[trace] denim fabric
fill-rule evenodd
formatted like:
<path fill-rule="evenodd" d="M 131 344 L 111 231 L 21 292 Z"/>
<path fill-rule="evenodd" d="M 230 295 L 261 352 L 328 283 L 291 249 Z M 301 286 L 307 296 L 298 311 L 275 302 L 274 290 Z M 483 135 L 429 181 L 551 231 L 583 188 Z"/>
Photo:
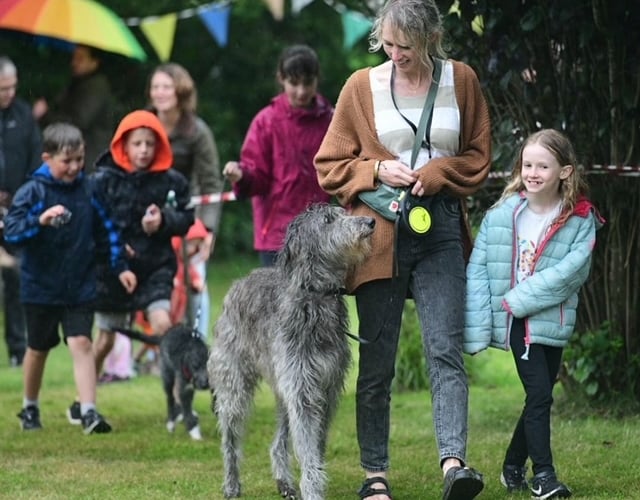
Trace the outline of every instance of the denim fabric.
<path fill-rule="evenodd" d="M 18 362 L 21 363 L 25 353 L 27 341 L 26 334 L 26 325 L 23 307 L 20 301 L 19 293 L 20 285 L 20 277 L 18 268 L 3 267 L 1 271 L 3 285 L 3 289 L 5 330 L 5 338 L 9 354 L 9 357 L 15 356 Z"/>
<path fill-rule="evenodd" d="M 539 344 L 531 344 L 527 361 L 520 358 L 525 351 L 524 338 L 525 334 L 524 319 L 515 319 L 511 328 L 510 344 L 518 373 L 526 394 L 525 406 L 517 423 L 505 457 L 505 464 L 521 466 L 525 464 L 527 457 L 531 457 L 533 474 L 547 471 L 554 472 L 550 440 L 550 428 L 551 408 L 553 401 L 552 391 L 559 371 L 563 349 Z"/>
<path fill-rule="evenodd" d="M 357 435 L 361 454 L 361 465 L 365 470 L 375 472 L 388 470 L 389 466 L 390 389 L 395 372 L 395 361 L 405 296 L 410 293 L 415 302 L 422 330 L 423 345 L 430 377 L 434 427 L 441 462 L 448 457 L 460 459 L 464 464 L 466 449 L 468 397 L 467 379 L 462 356 L 462 334 L 464 323 L 465 268 L 461 239 L 459 200 L 437 195 L 432 206 L 433 229 L 424 238 L 416 238 L 400 230 L 397 244 L 398 275 L 393 279 L 365 283 L 355 291 L 360 336 L 372 341 L 379 335 L 375 342 L 360 345 L 359 369 L 356 398 Z"/>

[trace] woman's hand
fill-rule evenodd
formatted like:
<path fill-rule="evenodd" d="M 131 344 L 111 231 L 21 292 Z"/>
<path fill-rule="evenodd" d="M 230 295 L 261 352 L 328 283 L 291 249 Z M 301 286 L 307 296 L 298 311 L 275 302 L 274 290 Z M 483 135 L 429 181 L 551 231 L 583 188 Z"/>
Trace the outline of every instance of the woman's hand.
<path fill-rule="evenodd" d="M 385 160 L 380 163 L 378 171 L 378 180 L 383 183 L 393 187 L 405 187 L 415 183 L 418 181 L 418 174 L 400 161 L 394 160 Z"/>

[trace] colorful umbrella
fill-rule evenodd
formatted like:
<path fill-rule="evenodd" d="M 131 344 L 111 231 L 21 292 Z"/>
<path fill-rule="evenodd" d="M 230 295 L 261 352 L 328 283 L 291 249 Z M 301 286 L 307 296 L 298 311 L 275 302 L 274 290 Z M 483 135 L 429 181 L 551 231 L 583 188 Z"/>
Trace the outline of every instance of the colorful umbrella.
<path fill-rule="evenodd" d="M 77 44 L 87 45 L 104 51 L 116 53 L 143 61 L 148 57 L 128 27 L 112 10 L 93 0 L 0 0 L 0 29 L 9 29 L 63 40 Z"/>

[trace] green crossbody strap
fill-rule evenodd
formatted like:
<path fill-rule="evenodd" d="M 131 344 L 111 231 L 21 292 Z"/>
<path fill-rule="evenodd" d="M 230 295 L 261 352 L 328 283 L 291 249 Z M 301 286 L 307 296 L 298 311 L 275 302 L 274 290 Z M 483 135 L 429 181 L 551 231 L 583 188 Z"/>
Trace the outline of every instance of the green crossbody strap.
<path fill-rule="evenodd" d="M 432 80 L 425 102 L 416 133 L 411 159 L 411 167 L 413 170 L 417 156 L 422 144 L 422 138 L 426 137 L 427 130 L 429 129 L 432 120 L 434 104 L 438 89 L 442 67 L 442 61 L 437 58 L 433 58 L 434 66 Z M 429 140 L 426 141 L 430 144 Z"/>

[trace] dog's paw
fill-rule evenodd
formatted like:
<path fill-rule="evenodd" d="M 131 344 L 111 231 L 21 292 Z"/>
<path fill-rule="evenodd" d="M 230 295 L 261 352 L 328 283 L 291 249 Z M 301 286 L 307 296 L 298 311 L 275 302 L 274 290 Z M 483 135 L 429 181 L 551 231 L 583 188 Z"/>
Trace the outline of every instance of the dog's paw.
<path fill-rule="evenodd" d="M 200 429 L 199 425 L 196 425 L 196 426 L 189 430 L 189 434 L 192 439 L 195 440 L 202 440 L 201 430 Z"/>
<path fill-rule="evenodd" d="M 297 500 L 297 494 L 295 488 L 288 484 L 282 480 L 277 480 L 277 487 L 280 494 L 284 499 L 289 500 Z"/>

